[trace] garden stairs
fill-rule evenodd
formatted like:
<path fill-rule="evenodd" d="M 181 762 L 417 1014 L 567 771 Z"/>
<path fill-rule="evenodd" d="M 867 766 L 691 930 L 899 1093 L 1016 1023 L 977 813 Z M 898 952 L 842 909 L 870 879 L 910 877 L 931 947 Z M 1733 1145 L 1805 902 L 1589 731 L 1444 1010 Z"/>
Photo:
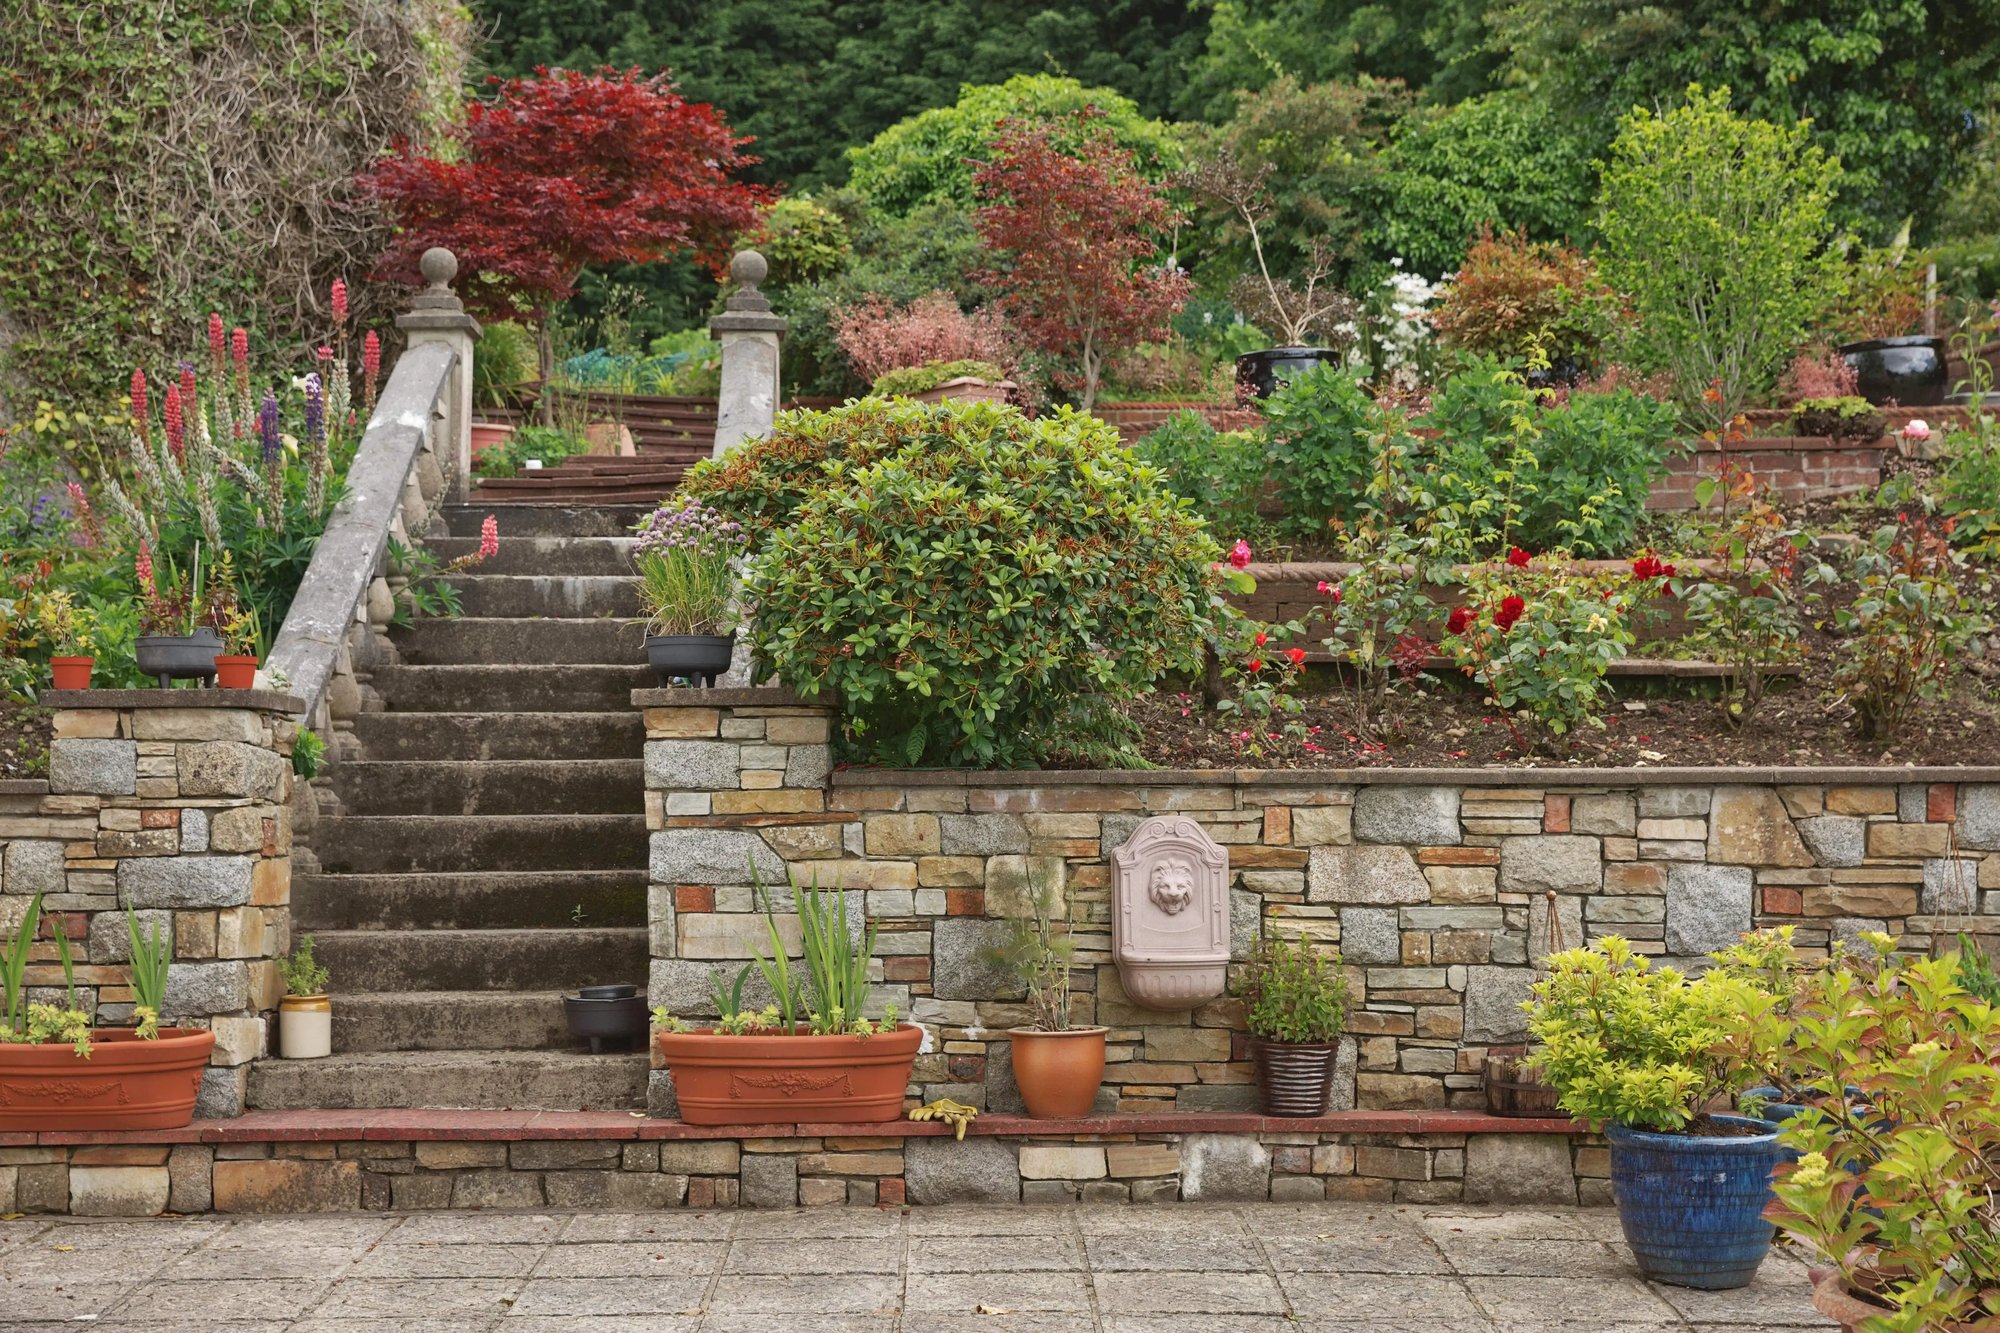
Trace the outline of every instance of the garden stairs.
<path fill-rule="evenodd" d="M 293 938 L 311 933 L 333 980 L 335 1054 L 322 1060 L 262 1060 L 252 1072 L 249 1104 L 263 1109 L 425 1107 L 596 1110 L 643 1106 L 648 1059 L 644 1053 L 589 1055 L 568 1037 L 558 994 L 591 983 L 647 983 L 646 845 L 641 768 L 643 729 L 628 692 L 653 682 L 642 666 L 627 531 L 639 511 L 614 507 L 478 506 L 448 511 L 452 537 L 428 544 L 443 561 L 474 551 L 483 515 L 499 513 L 499 555 L 453 580 L 462 593 L 463 617 L 425 620 L 391 632 L 402 661 L 374 671 L 370 682 L 384 705 L 354 720 L 361 757 L 342 759 L 321 784 L 322 817 L 293 875 Z"/>
<path fill-rule="evenodd" d="M 502 479 L 480 479 L 473 503 L 595 505 L 650 504 L 676 487 L 685 468 L 712 455 L 718 410 L 716 399 L 635 396 L 619 399 L 592 397 L 592 412 L 623 423 L 633 436 L 636 453 L 630 457 L 581 455 L 561 460 L 555 466 Z"/>

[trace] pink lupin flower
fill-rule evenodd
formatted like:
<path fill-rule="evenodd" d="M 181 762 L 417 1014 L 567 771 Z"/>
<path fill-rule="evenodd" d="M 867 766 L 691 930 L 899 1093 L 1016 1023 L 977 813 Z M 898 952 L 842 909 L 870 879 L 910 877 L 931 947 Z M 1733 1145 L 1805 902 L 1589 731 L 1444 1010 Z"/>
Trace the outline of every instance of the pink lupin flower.
<path fill-rule="evenodd" d="M 66 490 L 71 501 L 73 517 L 81 530 L 82 544 L 85 548 L 94 548 L 100 544 L 100 535 L 98 525 L 86 492 L 80 483 L 71 481 L 66 483 Z"/>
<path fill-rule="evenodd" d="M 143 538 L 139 544 L 138 552 L 135 558 L 135 572 L 142 590 L 150 593 L 153 586 L 153 561 L 148 543 Z"/>
<path fill-rule="evenodd" d="M 209 338 L 213 360 L 219 374 L 225 363 L 224 321 L 218 312 L 211 312 L 209 319 Z"/>
<path fill-rule="evenodd" d="M 200 411 L 195 371 L 191 365 L 182 363 L 179 387 L 182 411 L 184 415 L 190 411 Z"/>
<path fill-rule="evenodd" d="M 497 517 L 489 512 L 482 524 L 478 559 L 483 561 L 497 555 L 498 545 Z"/>
<path fill-rule="evenodd" d="M 148 413 L 147 385 L 143 369 L 134 369 L 131 381 L 131 407 L 136 430 L 142 442 L 150 448 L 150 439 Z"/>
<path fill-rule="evenodd" d="M 331 295 L 332 314 L 337 324 L 344 324 L 348 314 L 348 294 L 344 279 L 337 278 L 332 282 Z"/>
<path fill-rule="evenodd" d="M 323 363 L 331 363 L 334 359 L 335 354 L 333 348 L 329 346 L 322 346 L 317 349 L 317 356 L 319 361 Z"/>
<path fill-rule="evenodd" d="M 366 333 L 363 342 L 364 399 L 366 410 L 372 411 L 381 361 L 380 344 L 377 333 L 371 330 Z"/>
<path fill-rule="evenodd" d="M 183 402 L 179 385 L 169 385 L 164 406 L 165 429 L 168 446 L 176 460 L 185 460 L 185 431 Z"/>

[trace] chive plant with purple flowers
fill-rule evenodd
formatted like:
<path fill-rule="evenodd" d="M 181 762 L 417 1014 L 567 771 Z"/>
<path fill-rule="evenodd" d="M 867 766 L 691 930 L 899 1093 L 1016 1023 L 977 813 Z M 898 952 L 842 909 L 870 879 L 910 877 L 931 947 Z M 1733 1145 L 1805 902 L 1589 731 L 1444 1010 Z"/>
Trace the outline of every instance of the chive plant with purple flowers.
<path fill-rule="evenodd" d="M 684 499 L 658 508 L 635 525 L 638 539 L 634 554 L 639 576 L 639 593 L 649 635 L 723 634 L 730 632 L 734 586 L 733 562 L 748 546 L 743 526 L 697 500 Z"/>

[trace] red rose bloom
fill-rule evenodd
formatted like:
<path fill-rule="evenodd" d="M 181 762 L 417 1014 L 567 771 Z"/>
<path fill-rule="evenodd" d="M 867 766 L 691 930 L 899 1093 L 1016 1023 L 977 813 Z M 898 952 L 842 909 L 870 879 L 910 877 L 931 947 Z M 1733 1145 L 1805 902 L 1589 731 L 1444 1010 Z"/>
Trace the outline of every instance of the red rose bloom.
<path fill-rule="evenodd" d="M 1471 625 L 1473 617 L 1469 608 L 1461 606 L 1454 608 L 1451 612 L 1446 625 L 1446 632 L 1452 635 L 1461 635 Z"/>
<path fill-rule="evenodd" d="M 1513 567 L 1524 568 L 1528 566 L 1532 558 L 1530 554 L 1522 548 L 1517 546 L 1511 548 L 1506 558 L 1508 564 Z"/>
<path fill-rule="evenodd" d="M 1525 609 L 1525 601 L 1520 595 L 1508 595 L 1503 600 L 1500 608 L 1494 615 L 1494 625 L 1503 632 L 1508 631 L 1523 616 Z"/>
<path fill-rule="evenodd" d="M 1286 655 L 1295 667 L 1302 666 L 1305 660 L 1306 652 L 1302 648 L 1294 647 L 1286 650 Z"/>

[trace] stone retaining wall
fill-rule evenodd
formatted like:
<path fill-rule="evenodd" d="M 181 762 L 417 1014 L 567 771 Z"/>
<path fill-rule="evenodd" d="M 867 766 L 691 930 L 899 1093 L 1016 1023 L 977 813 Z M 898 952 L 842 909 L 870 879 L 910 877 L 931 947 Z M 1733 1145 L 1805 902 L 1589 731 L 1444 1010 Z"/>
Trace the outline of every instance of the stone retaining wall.
<path fill-rule="evenodd" d="M 879 998 L 927 1027 L 933 1043 L 917 1062 L 914 1093 L 1018 1112 L 1006 1030 L 1023 1020 L 1020 988 L 993 958 L 1035 883 L 1063 888 L 1077 946 L 1077 1019 L 1112 1029 L 1098 1111 L 1243 1111 L 1256 1105 L 1240 1005 L 1223 997 L 1185 1014 L 1140 1009 L 1125 998 L 1111 954 L 1109 854 L 1150 814 L 1186 813 L 1230 853 L 1233 956 L 1242 960 L 1266 930 L 1338 943 L 1351 975 L 1350 1035 L 1336 1082 L 1335 1107 L 1427 1108 L 1483 1106 L 1480 1070 L 1489 1046 L 1523 1041 L 1531 962 L 1551 949 L 1550 903 L 1566 944 L 1616 932 L 1663 959 L 1691 963 L 1755 926 L 1791 924 L 1807 950 L 1875 928 L 1906 933 L 1915 948 L 1952 929 L 2000 934 L 2000 770 L 1728 770 L 1372 773 L 925 773 L 863 770 L 826 774 L 831 715 L 773 690 L 643 691 L 651 854 L 652 1000 L 686 1016 L 706 1014 L 713 970 L 735 971 L 765 937 L 750 885 L 812 880 L 845 889 L 878 925 Z M 652 1108 L 672 1114 L 671 1080 L 654 1071 Z"/>
<path fill-rule="evenodd" d="M 45 915 L 27 976 L 31 1001 L 59 1001 L 63 994 L 55 931 L 72 941 L 79 998 L 103 1026 L 132 1023 L 128 934 L 123 907 L 129 903 L 147 929 L 165 924 L 175 940 L 163 1021 L 214 1030 L 217 1038 L 196 1114 L 228 1117 L 242 1113 L 248 1064 L 267 1050 L 266 1016 L 283 992 L 274 960 L 288 951 L 293 780 L 289 762 L 297 701 L 274 691 L 179 690 L 167 691 L 63 691 L 43 696 L 55 712 L 46 792 L 0 795 L 0 937 L 17 930 L 30 897 L 42 893 Z"/>
<path fill-rule="evenodd" d="M 854 1126 L 859 1133 L 779 1133 L 772 1137 L 635 1137 L 633 1133 L 581 1138 L 328 1139 L 0 1147 L 0 1211 L 138 1217 L 160 1213 L 310 1213 L 367 1209 L 775 1207 L 796 1206 L 1351 1200 L 1426 1203 L 1608 1203 L 1608 1159 L 1601 1143 L 1542 1120 L 1494 1129 L 1488 1117 L 1470 1117 L 1466 1130 L 1354 1132 L 1307 1121 L 1300 1129 L 1216 1129 L 1190 1132 L 1057 1133 L 974 1133 L 959 1143 L 948 1135 L 903 1133 L 908 1126 Z"/>

